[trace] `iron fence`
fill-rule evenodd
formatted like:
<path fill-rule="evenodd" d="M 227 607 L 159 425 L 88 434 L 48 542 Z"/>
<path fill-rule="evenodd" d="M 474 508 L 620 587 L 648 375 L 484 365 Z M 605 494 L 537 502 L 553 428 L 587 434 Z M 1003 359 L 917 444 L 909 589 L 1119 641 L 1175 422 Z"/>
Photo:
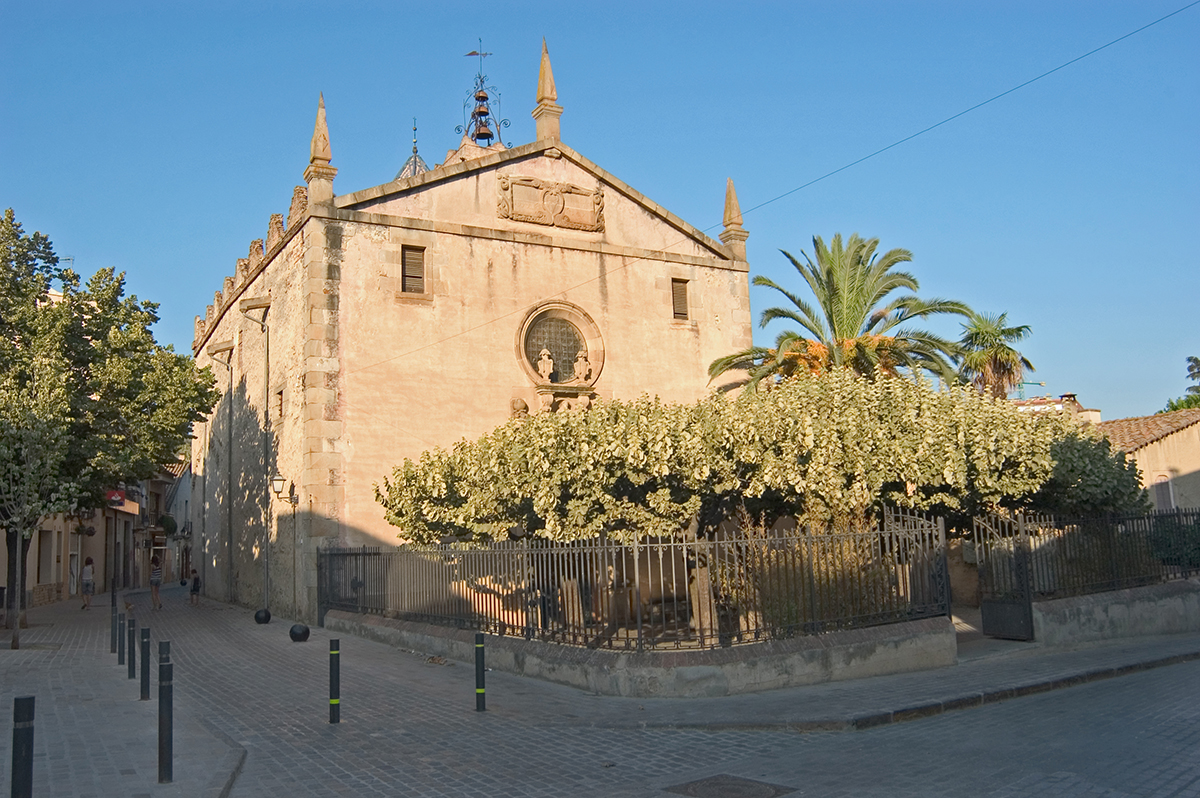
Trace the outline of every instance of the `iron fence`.
<path fill-rule="evenodd" d="M 480 545 L 452 544 L 390 548 L 323 549 L 318 554 L 320 610 L 338 609 L 594 648 L 708 648 L 944 615 L 950 611 L 942 520 L 893 509 L 864 531 L 844 532 L 800 527 L 789 531 L 741 530 L 691 541 L 652 539 L 633 544 L 596 540 L 563 544 L 528 539 Z"/>
<path fill-rule="evenodd" d="M 975 519 L 975 541 L 983 597 L 1016 597 L 1026 590 L 1031 600 L 1053 599 L 1154 584 L 1200 574 L 1200 509 L 1167 511 L 1139 516 L 1112 516 L 1093 518 L 1067 518 L 1044 516 L 989 516 Z"/>

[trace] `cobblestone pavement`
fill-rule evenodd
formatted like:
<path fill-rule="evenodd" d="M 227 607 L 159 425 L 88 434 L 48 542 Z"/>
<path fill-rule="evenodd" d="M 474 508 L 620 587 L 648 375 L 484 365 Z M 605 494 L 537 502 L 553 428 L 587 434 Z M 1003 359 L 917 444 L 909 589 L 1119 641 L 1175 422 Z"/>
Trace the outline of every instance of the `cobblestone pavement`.
<path fill-rule="evenodd" d="M 965 690 L 1063 673 L 1088 661 L 1106 667 L 1200 650 L 1196 635 L 1059 652 L 1028 649 L 947 669 L 702 702 L 617 700 L 499 673 L 488 673 L 488 713 L 474 713 L 473 668 L 342 636 L 342 724 L 327 724 L 328 632 L 318 628 L 304 645 L 289 642 L 286 619 L 256 626 L 249 611 L 211 602 L 189 608 L 183 590 L 164 590 L 165 610 L 151 613 L 145 596 L 131 597 L 156 638 L 171 638 L 178 710 L 189 724 L 189 743 L 176 742 L 176 773 L 209 773 L 191 778 L 196 792 L 172 793 L 142 780 L 132 787 L 114 788 L 116 775 L 94 775 L 83 790 L 70 782 L 149 751 L 153 775 L 154 727 L 146 703 L 106 725 L 102 720 L 131 702 L 110 698 L 96 711 L 97 694 L 138 694 L 108 652 L 108 609 L 86 613 L 60 606 L 30 611 L 35 625 L 24 638 L 35 645 L 57 641 L 57 651 L 0 652 L 1 700 L 26 690 L 48 690 L 57 709 L 47 718 L 39 691 L 35 778 L 39 796 L 199 795 L 233 773 L 242 748 L 247 754 L 231 796 L 517 796 L 667 798 L 665 788 L 721 774 L 786 786 L 803 796 L 1200 796 L 1200 659 L 945 714 L 858 731 L 795 734 L 772 723 L 937 699 L 958 679 Z M 10 735 L 4 733 L 0 756 L 8 768 Z M 751 796 L 757 793 L 725 791 L 694 795 Z M 86 745 L 76 728 L 96 739 Z"/>

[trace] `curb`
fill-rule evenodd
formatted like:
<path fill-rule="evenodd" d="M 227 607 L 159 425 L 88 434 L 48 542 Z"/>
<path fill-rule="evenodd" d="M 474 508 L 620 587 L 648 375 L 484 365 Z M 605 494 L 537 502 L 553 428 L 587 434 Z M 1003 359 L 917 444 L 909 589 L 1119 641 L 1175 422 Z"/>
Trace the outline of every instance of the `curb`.
<path fill-rule="evenodd" d="M 1099 668 L 1072 675 L 1039 681 L 1013 687 L 992 689 L 942 701 L 936 701 L 889 711 L 868 713 L 847 718 L 772 722 L 714 722 L 710 723 L 642 722 L 636 727 L 649 729 L 767 731 L 789 731 L 798 733 L 859 731 L 886 725 L 906 722 L 1021 697 L 1079 685 L 1200 659 L 1200 650 L 1115 667 Z"/>
<path fill-rule="evenodd" d="M 206 798 L 228 798 L 244 765 L 247 755 L 246 749 L 214 725 L 208 718 L 198 718 L 201 725 L 212 735 L 226 744 L 231 749 L 222 759 L 221 764 L 205 786 L 203 794 Z"/>

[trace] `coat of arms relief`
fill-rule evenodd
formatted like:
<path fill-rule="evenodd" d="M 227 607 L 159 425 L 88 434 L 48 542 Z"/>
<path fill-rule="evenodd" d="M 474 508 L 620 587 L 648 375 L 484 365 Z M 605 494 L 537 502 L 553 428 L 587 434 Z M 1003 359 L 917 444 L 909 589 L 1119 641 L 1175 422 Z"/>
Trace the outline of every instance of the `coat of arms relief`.
<path fill-rule="evenodd" d="M 498 217 L 569 229 L 596 232 L 604 231 L 604 199 L 602 186 L 592 190 L 566 183 L 556 183 L 535 178 L 501 174 L 498 178 L 499 190 Z"/>

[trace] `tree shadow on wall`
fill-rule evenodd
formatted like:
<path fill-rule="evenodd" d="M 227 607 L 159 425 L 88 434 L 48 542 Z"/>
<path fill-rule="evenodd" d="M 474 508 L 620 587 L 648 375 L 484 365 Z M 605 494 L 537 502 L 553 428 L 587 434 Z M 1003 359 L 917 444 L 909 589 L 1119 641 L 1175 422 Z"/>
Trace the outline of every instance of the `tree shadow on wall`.
<path fill-rule="evenodd" d="M 262 410 L 249 403 L 245 377 L 229 391 L 228 387 L 210 418 L 207 437 L 203 444 L 204 491 L 202 537 L 193 544 L 200 555 L 197 564 L 208 595 L 246 606 L 262 604 L 267 565 L 265 543 L 268 534 L 271 508 L 271 477 L 276 469 L 275 436 L 266 428 Z"/>

